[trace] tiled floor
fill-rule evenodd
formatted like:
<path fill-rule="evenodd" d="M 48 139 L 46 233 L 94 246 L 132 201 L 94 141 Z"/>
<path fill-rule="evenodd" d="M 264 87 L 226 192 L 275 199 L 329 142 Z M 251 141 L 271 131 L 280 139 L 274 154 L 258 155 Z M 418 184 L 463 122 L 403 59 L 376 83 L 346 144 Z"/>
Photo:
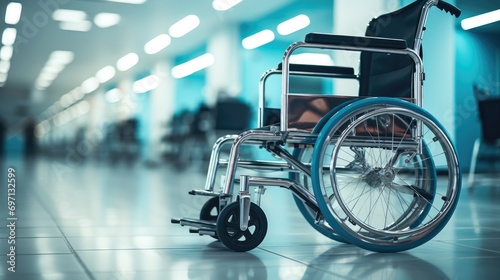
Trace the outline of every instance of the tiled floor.
<path fill-rule="evenodd" d="M 356 279 L 497 279 L 500 274 L 500 188 L 493 186 L 478 187 L 472 194 L 464 190 L 454 217 L 440 234 L 428 243 L 406 252 L 390 254 L 375 253 L 329 240 L 312 229 L 299 213 L 286 190 L 269 188 L 263 199 L 262 207 L 270 224 L 266 238 L 258 248 L 246 253 L 231 252 L 213 238 L 188 233 L 188 229 L 170 223 L 170 217 L 196 217 L 205 198 L 189 196 L 187 190 L 204 187 L 205 171 L 197 166 L 187 171 L 178 171 L 166 165 L 149 168 L 142 164 L 130 166 L 123 164 L 111 165 L 101 162 L 75 160 L 68 157 L 56 159 L 41 159 L 32 162 L 10 159 L 2 164 L 0 217 L 3 224 L 8 224 L 7 195 L 7 167 L 16 168 L 16 273 L 8 272 L 8 239 L 10 232 L 7 226 L 0 227 L 0 279 L 100 279 L 104 280 L 121 279 Z"/>

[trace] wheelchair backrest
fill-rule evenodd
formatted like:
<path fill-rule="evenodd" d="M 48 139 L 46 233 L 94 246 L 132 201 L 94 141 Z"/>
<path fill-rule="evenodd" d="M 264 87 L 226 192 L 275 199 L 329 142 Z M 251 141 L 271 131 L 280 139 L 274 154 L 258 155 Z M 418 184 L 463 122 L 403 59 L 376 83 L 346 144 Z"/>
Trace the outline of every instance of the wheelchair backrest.
<path fill-rule="evenodd" d="M 380 96 L 404 98 L 412 98 L 412 75 L 414 71 L 413 61 L 409 57 L 402 55 L 390 55 L 382 53 L 362 52 L 360 59 L 360 81 L 359 96 Z M 416 45 L 415 39 L 417 34 L 418 27 L 421 20 L 423 7 L 428 0 L 418 0 L 398 10 L 378 17 L 370 21 L 366 31 L 366 36 L 400 39 L 405 39 L 409 48 L 415 49 Z M 422 56 L 422 49 L 415 50 Z"/>

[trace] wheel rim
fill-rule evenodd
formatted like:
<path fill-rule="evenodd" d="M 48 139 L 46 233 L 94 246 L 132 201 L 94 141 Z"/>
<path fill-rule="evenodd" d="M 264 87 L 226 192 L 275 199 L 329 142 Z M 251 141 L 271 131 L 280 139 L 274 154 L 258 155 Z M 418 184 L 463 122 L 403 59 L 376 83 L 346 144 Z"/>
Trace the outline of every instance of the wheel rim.
<path fill-rule="evenodd" d="M 239 202 L 233 202 L 225 207 L 221 212 L 217 221 L 217 234 L 221 242 L 227 247 L 235 251 L 246 251 L 251 250 L 258 246 L 263 240 L 267 232 L 267 220 L 263 211 L 255 204 L 251 202 L 248 225 L 248 229 L 243 232 L 240 228 L 240 207 Z"/>
<path fill-rule="evenodd" d="M 460 174 L 455 153 L 446 133 L 427 112 L 412 104 L 399 100 L 395 101 L 384 99 L 385 109 L 368 110 L 365 106 L 380 106 L 380 102 L 364 100 L 360 104 L 339 112 L 339 116 L 334 116 L 327 126 L 330 130 L 319 136 L 313 164 L 313 179 L 316 197 L 321 197 L 318 202 L 327 220 L 335 230 L 347 240 L 359 246 L 376 251 L 400 251 L 415 247 L 429 240 L 441 230 L 449 219 L 456 205 L 460 188 Z M 370 143 L 370 139 L 363 139 L 364 143 L 358 143 L 358 147 L 363 147 L 369 163 L 348 166 L 356 154 L 346 152 L 349 140 L 353 146 L 351 134 L 357 129 L 359 134 L 359 126 L 378 117 L 386 116 L 388 111 L 394 113 L 394 117 L 408 120 L 417 119 L 420 127 L 425 129 L 419 154 L 404 155 L 396 161 L 400 166 L 387 165 L 388 159 L 394 156 L 395 147 L 366 147 L 366 143 Z M 448 174 L 444 180 L 445 184 L 436 184 L 434 164 L 426 161 L 441 163 L 444 159 Z M 330 172 L 324 176 L 315 171 L 326 165 Z M 372 151 L 378 149 L 377 158 Z M 402 210 L 396 211 L 398 205 Z M 403 130 L 398 133 L 408 133 Z M 387 155 L 383 156 L 384 149 Z M 409 198 L 404 197 L 405 192 Z"/>
<path fill-rule="evenodd" d="M 294 200 L 299 210 L 307 222 L 316 230 L 325 236 L 333 240 L 340 242 L 347 243 L 340 235 L 336 233 L 333 229 L 324 219 L 317 224 L 315 215 L 317 214 L 300 199 L 294 195 L 293 196 Z M 313 189 L 310 177 L 302 173 L 292 172 L 290 174 L 290 178 L 295 180 L 300 183 L 300 185 L 307 189 L 312 193 Z M 312 159 L 312 149 L 307 149 L 294 149 L 293 156 L 302 162 L 310 164 Z"/>

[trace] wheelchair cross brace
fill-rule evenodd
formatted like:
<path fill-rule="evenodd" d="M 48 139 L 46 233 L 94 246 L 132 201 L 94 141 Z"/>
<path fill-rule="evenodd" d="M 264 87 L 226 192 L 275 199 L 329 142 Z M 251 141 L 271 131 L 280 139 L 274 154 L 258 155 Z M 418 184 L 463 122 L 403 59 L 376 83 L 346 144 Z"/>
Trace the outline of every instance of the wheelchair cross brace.
<path fill-rule="evenodd" d="M 322 219 L 318 205 L 314 196 L 300 185 L 299 183 L 292 179 L 260 177 L 254 177 L 246 175 L 240 175 L 240 190 L 238 194 L 240 205 L 240 229 L 243 231 L 248 228 L 248 219 L 249 215 L 251 198 L 250 191 L 250 187 L 274 186 L 284 188 L 289 190 L 299 198 L 315 212 L 317 213 L 317 218 L 318 222 Z M 211 221 L 186 218 L 179 219 L 171 219 L 171 223 L 179 224 L 182 226 L 190 226 L 190 232 L 202 235 L 216 235 L 216 223 Z M 228 199 L 230 197 L 222 195 L 220 197 L 222 206 L 222 200 Z M 263 190 L 258 192 L 259 197 L 263 194 Z"/>
<path fill-rule="evenodd" d="M 310 167 L 302 163 L 293 157 L 287 150 L 283 149 L 280 145 L 286 142 L 289 133 L 276 132 L 271 129 L 269 131 L 261 130 L 252 130 L 244 132 L 239 135 L 229 135 L 219 138 L 213 146 L 212 154 L 210 159 L 208 176 L 204 190 L 193 190 L 188 193 L 192 195 L 220 196 L 220 210 L 227 205 L 231 198 L 231 194 L 233 193 L 234 183 L 238 181 L 235 177 L 236 170 L 239 165 L 246 165 L 254 167 L 259 166 L 263 169 L 277 171 L 303 172 L 307 175 L 311 175 Z M 240 204 L 240 229 L 243 231 L 248 228 L 248 220 L 251 200 L 250 187 L 259 187 L 258 194 L 257 204 L 260 204 L 260 198 L 264 191 L 264 186 L 269 187 L 275 186 L 284 188 L 289 190 L 309 207 L 317 214 L 316 220 L 319 221 L 322 219 L 319 208 L 314 195 L 304 188 L 295 180 L 283 178 L 256 177 L 245 175 L 241 175 L 239 180 L 240 186 L 238 197 Z M 244 144 L 255 144 L 257 143 L 264 147 L 270 152 L 285 160 L 287 162 L 261 162 L 239 161 L 239 148 Z M 216 235 L 215 222 L 185 218 L 180 219 L 172 219 L 171 222 L 179 224 L 182 226 L 191 226 L 190 232 L 202 235 Z M 216 169 L 222 163 L 228 165 L 224 187 L 221 193 L 217 193 L 213 191 L 214 186 Z M 222 146 L 231 143 L 232 145 L 228 162 L 220 162 L 220 153 Z"/>

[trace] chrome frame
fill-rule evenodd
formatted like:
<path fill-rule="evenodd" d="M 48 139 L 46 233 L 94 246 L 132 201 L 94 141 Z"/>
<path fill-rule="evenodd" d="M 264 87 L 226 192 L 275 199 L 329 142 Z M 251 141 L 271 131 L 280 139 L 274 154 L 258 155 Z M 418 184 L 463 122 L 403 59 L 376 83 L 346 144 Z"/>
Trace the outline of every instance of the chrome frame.
<path fill-rule="evenodd" d="M 302 172 L 310 176 L 311 172 L 309 166 L 295 160 L 291 155 L 284 153 L 280 157 L 282 161 L 277 162 L 261 161 L 242 161 L 238 158 L 241 145 L 257 145 L 267 148 L 268 144 L 273 143 L 277 146 L 287 143 L 300 143 L 302 139 L 318 137 L 310 133 L 290 131 L 288 124 L 289 96 L 294 94 L 289 92 L 289 78 L 294 75 L 309 76 L 319 76 L 337 78 L 360 78 L 356 75 L 332 74 L 290 71 L 290 58 L 293 52 L 301 48 L 306 48 L 347 51 L 384 53 L 410 56 L 415 66 L 415 71 L 413 75 L 413 82 L 412 101 L 418 106 L 423 107 L 423 83 L 424 75 L 423 62 L 418 53 L 421 47 L 424 30 L 430 8 L 437 5 L 438 0 L 428 0 L 424 6 L 417 29 L 414 48 L 396 49 L 324 44 L 314 44 L 302 42 L 296 42 L 292 44 L 285 50 L 282 60 L 282 70 L 270 69 L 261 76 L 259 83 L 259 93 L 258 126 L 262 129 L 266 97 L 265 83 L 271 75 L 282 74 L 281 111 L 281 122 L 279 127 L 271 127 L 267 130 L 251 130 L 245 131 L 238 135 L 229 135 L 219 138 L 214 144 L 209 164 L 207 178 L 204 189 L 191 191 L 190 194 L 199 195 L 219 196 L 221 200 L 220 207 L 224 207 L 232 198 L 236 172 L 238 167 L 242 167 L 278 171 Z M 315 196 L 297 182 L 289 179 L 278 178 L 251 177 L 243 174 L 240 178 L 240 188 L 238 193 L 240 204 L 240 230 L 247 230 L 251 197 L 249 187 L 258 187 L 258 200 L 260 203 L 260 196 L 264 193 L 263 186 L 275 186 L 288 189 L 321 216 Z M 197 227 L 199 234 L 215 234 L 215 223 L 190 219 L 172 219 L 172 222 Z M 214 189 L 217 167 L 227 165 L 224 184 L 218 194 Z M 232 144 L 228 161 L 221 160 L 220 155 L 222 147 L 230 143 Z M 414 148 L 417 144 L 414 138 L 404 145 Z M 356 139 L 350 139 L 353 145 L 360 145 L 362 140 Z M 422 128 L 417 127 L 417 139 Z M 361 143 L 366 146 L 366 142 Z"/>

